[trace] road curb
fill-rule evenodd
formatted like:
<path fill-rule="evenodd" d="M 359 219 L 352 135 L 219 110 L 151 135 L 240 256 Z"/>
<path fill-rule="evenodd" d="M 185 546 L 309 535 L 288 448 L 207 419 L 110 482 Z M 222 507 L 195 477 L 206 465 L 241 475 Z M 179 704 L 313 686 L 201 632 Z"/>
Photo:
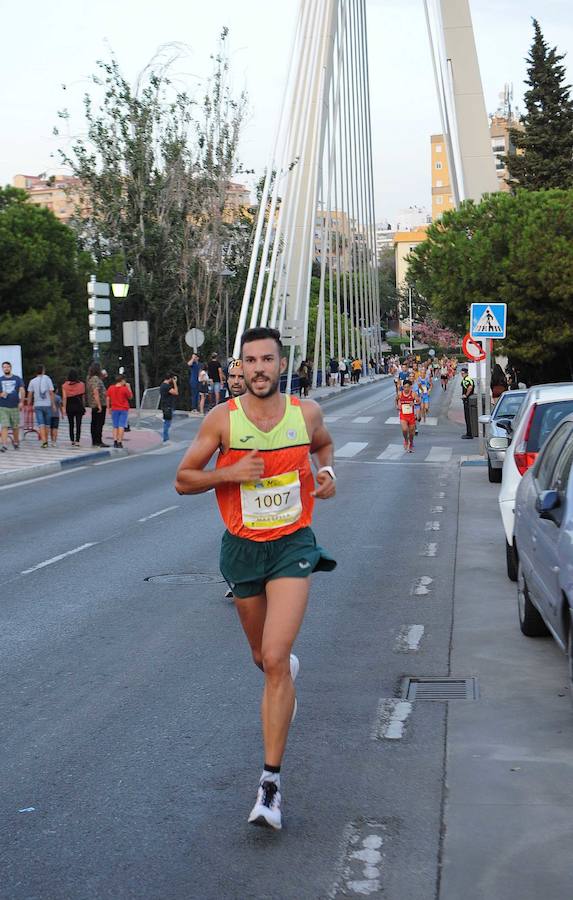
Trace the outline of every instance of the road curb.
<path fill-rule="evenodd" d="M 115 448 L 111 448 L 102 451 L 85 453 L 80 455 L 52 462 L 38 464 L 25 469 L 20 469 L 0 474 L 0 485 L 24 482 L 78 466 L 88 462 L 114 457 L 124 457 L 129 455 L 128 451 Z"/>

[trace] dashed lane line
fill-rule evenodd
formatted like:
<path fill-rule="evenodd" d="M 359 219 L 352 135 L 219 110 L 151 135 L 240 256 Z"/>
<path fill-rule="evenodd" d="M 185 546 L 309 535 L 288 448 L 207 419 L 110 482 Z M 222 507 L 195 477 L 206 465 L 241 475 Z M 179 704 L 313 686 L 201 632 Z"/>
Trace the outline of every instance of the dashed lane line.
<path fill-rule="evenodd" d="M 399 652 L 415 652 L 419 650 L 420 645 L 425 629 L 423 625 L 411 625 L 409 626 L 403 626 L 398 634 L 395 646 L 395 650 Z"/>
<path fill-rule="evenodd" d="M 411 702 L 393 698 L 385 698 L 380 700 L 378 706 L 372 731 L 372 738 L 375 740 L 398 740 L 403 737 L 406 724 L 411 714 L 413 706 Z"/>
<path fill-rule="evenodd" d="M 96 545 L 97 542 L 87 542 L 87 543 L 46 560 L 28 569 L 22 571 L 20 574 L 25 575 L 29 574 L 53 564 L 69 556 L 74 555 Z"/>
<path fill-rule="evenodd" d="M 428 576 L 422 576 L 417 579 L 413 586 L 412 590 L 412 594 L 416 596 L 427 596 L 430 592 L 430 586 L 433 582 L 432 578 Z"/>
<path fill-rule="evenodd" d="M 155 512 L 144 517 L 139 518 L 138 522 L 142 523 L 150 520 L 170 512 L 179 508 L 179 505 L 174 505 Z"/>

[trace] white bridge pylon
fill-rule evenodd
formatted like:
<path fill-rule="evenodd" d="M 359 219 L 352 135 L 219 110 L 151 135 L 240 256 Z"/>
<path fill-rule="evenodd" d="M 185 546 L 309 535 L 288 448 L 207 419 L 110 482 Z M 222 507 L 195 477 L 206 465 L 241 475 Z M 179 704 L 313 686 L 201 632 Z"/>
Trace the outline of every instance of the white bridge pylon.
<path fill-rule="evenodd" d="M 287 391 L 296 365 L 304 358 L 312 362 L 314 385 L 320 370 L 325 384 L 329 358 L 361 358 L 364 372 L 370 358 L 380 359 L 381 341 L 376 248 L 365 0 L 301 0 L 291 55 L 289 75 L 280 108 L 280 120 L 262 192 L 251 259 L 234 348 L 237 356 L 243 330 L 258 325 L 277 327 L 289 352 Z"/>

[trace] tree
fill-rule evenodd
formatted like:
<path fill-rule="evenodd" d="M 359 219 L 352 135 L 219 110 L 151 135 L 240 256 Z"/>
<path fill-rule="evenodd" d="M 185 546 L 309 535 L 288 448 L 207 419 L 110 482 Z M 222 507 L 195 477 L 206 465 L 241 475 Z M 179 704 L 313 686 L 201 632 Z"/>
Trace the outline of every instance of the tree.
<path fill-rule="evenodd" d="M 526 113 L 521 120 L 525 130 L 510 129 L 510 139 L 518 153 L 503 158 L 510 174 L 508 181 L 514 189 L 519 187 L 529 190 L 573 187 L 573 103 L 570 98 L 570 86 L 564 84 L 565 68 L 561 63 L 565 56 L 557 53 L 557 47 L 549 49 L 538 22 L 534 18 L 534 40 L 527 60 L 529 89 L 525 94 Z"/>
<path fill-rule="evenodd" d="M 391 247 L 381 250 L 378 261 L 379 292 L 381 321 L 385 326 L 393 320 L 398 319 L 399 308 L 399 296 L 396 287 L 395 253 Z"/>
<path fill-rule="evenodd" d="M 0 344 L 18 344 L 22 346 L 26 372 L 30 374 L 33 365 L 43 362 L 58 381 L 70 366 L 84 367 L 89 358 L 86 283 L 90 267 L 90 258 L 79 252 L 74 232 L 55 217 L 48 209 L 28 203 L 27 192 L 8 187 L 0 190 Z"/>
<path fill-rule="evenodd" d="M 60 155 L 80 181 L 83 193 L 76 227 L 83 243 L 101 264 L 114 257 L 130 275 L 130 293 L 123 305 L 123 317 L 150 320 L 150 346 L 143 356 L 145 381 L 159 379 L 174 363 L 174 354 L 185 358 L 189 351 L 182 338 L 190 326 L 199 326 L 222 348 L 225 318 L 224 290 L 220 272 L 233 261 L 237 246 L 244 244 L 245 223 L 232 221 L 225 209 L 229 181 L 237 168 L 237 148 L 245 107 L 245 96 L 234 99 L 229 82 L 225 29 L 222 33 L 219 50 L 213 59 L 213 73 L 199 105 L 185 91 L 175 90 L 169 75 L 178 54 L 165 49 L 147 66 L 133 87 L 125 78 L 116 59 L 98 62 L 98 73 L 92 79 L 97 96 L 84 96 L 87 137 L 74 140 L 70 151 Z M 114 340 L 118 342 L 120 329 L 114 326 Z M 65 109 L 60 117 L 69 118 Z"/>
<path fill-rule="evenodd" d="M 487 196 L 479 205 L 467 200 L 458 210 L 446 212 L 442 219 L 429 227 L 426 240 L 410 254 L 409 279 L 430 302 L 433 316 L 460 334 L 468 329 L 470 303 L 502 301 L 508 303 L 508 336 L 501 347 L 518 363 L 535 367 L 538 377 L 554 381 L 559 371 L 567 373 L 569 369 L 568 359 L 573 352 L 573 191 L 549 190 L 539 192 L 521 191 L 514 195 L 501 192 Z"/>

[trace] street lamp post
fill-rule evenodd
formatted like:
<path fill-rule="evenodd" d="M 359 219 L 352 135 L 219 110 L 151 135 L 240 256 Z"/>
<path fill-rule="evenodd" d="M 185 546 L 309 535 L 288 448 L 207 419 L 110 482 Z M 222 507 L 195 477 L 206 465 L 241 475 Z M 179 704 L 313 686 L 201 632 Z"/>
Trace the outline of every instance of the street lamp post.
<path fill-rule="evenodd" d="M 224 289 L 225 291 L 225 326 L 226 348 L 226 359 L 229 360 L 230 354 L 229 316 L 229 303 L 228 280 L 236 274 L 228 268 L 226 266 L 219 274 L 225 285 Z"/>

